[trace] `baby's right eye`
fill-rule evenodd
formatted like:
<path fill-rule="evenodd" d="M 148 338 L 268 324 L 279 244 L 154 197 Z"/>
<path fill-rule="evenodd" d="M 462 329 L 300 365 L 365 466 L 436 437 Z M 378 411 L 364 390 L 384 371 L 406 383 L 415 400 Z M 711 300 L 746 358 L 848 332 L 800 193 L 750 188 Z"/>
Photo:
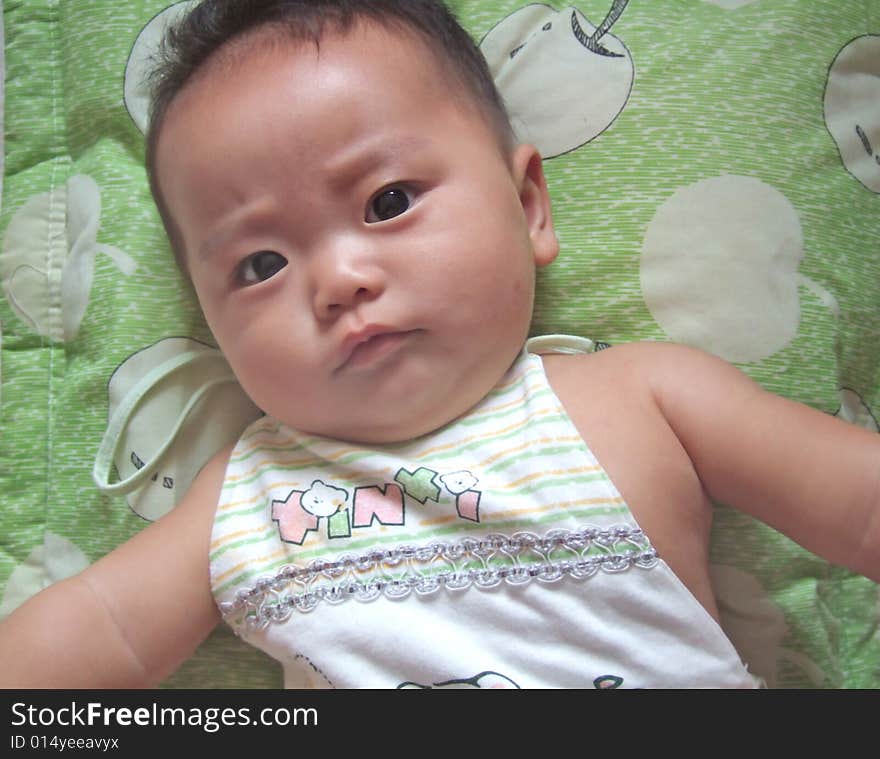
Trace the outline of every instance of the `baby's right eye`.
<path fill-rule="evenodd" d="M 287 265 L 287 260 L 281 255 L 273 251 L 260 251 L 250 255 L 239 265 L 236 273 L 238 282 L 243 285 L 253 285 L 267 280 L 275 275 Z"/>

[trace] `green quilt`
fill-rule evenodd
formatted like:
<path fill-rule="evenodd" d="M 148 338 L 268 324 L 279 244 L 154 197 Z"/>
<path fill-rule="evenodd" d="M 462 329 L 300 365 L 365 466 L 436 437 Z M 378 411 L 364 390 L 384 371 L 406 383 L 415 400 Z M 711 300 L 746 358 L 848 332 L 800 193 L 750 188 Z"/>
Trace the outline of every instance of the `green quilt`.
<path fill-rule="evenodd" d="M 769 389 L 877 432 L 880 413 L 880 0 L 578 0 L 575 6 L 528 4 L 520 0 L 461 0 L 450 3 L 483 48 L 522 139 L 536 143 L 544 156 L 562 250 L 559 260 L 540 274 L 533 333 L 577 333 L 612 344 L 635 340 L 671 340 L 703 348 L 731 361 Z M 83 568 L 172 507 L 202 463 L 256 413 L 236 386 L 225 382 L 186 409 L 211 362 L 222 365 L 192 294 L 177 272 L 150 197 L 143 167 L 143 100 L 138 81 L 168 0 L 4 0 L 4 131 L 0 250 L 0 614 L 5 614 L 43 586 Z M 880 687 L 880 596 L 877 585 L 814 557 L 771 529 L 718 503 L 713 538 L 713 578 L 725 628 L 750 668 L 772 687 Z M 220 628 L 166 685 L 173 687 L 279 687 L 279 667 Z M 99 493 L 91 475 L 102 438 L 115 413 L 146 376 L 186 355 L 202 355 L 150 387 L 127 428 L 113 464 L 114 478 L 137 478 L 123 495 Z M 182 426 L 156 468 L 143 466 L 162 448 L 179 418 Z"/>

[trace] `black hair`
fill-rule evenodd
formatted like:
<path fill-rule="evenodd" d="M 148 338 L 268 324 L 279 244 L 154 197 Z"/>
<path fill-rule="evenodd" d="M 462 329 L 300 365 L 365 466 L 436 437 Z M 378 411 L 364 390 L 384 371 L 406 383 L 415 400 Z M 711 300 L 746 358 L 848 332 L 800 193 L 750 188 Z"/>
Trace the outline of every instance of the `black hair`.
<path fill-rule="evenodd" d="M 498 136 L 501 145 L 509 149 L 513 139 L 508 116 L 487 64 L 478 47 L 442 0 L 203 0 L 167 31 L 151 74 L 151 106 L 146 141 L 146 165 L 152 193 L 178 261 L 186 272 L 181 240 L 159 187 L 156 163 L 156 149 L 165 116 L 173 100 L 194 78 L 206 62 L 222 50 L 236 53 L 230 43 L 246 45 L 249 36 L 269 32 L 282 41 L 319 43 L 328 34 L 345 34 L 360 23 L 367 22 L 398 31 L 414 33 L 435 56 L 440 65 L 464 86 L 466 95 L 480 110 Z"/>

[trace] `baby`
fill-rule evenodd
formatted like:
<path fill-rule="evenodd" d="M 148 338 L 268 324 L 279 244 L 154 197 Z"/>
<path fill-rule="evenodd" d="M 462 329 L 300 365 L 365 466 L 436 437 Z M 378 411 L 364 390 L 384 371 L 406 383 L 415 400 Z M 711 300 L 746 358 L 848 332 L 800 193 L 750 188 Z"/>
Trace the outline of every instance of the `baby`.
<path fill-rule="evenodd" d="M 720 629 L 707 568 L 712 499 L 741 508 L 829 560 L 880 581 L 880 437 L 764 391 L 737 370 L 695 350 L 668 344 L 626 344 L 596 353 L 585 339 L 553 337 L 527 342 L 537 267 L 551 264 L 559 251 L 540 157 L 532 146 L 515 143 L 489 73 L 476 47 L 440 3 L 433 0 L 205 0 L 175 32 L 156 92 L 147 143 L 152 190 L 174 248 L 221 348 L 245 391 L 266 414 L 204 468 L 178 508 L 81 574 L 43 591 L 0 625 L 1 672 L 5 685 L 127 687 L 157 684 L 187 658 L 220 619 L 283 663 L 287 686 L 425 687 L 439 684 L 488 687 L 746 687 L 758 684 Z"/>

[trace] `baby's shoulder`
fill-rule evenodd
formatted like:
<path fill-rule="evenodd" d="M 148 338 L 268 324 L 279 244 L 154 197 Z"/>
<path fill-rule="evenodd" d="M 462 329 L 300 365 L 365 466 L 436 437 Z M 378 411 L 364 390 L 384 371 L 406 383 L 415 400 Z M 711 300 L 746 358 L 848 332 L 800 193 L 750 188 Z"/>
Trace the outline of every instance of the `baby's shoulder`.
<path fill-rule="evenodd" d="M 761 438 L 750 419 L 761 417 L 791 419 L 795 412 L 780 409 L 781 399 L 766 392 L 746 375 L 728 362 L 696 349 L 676 344 L 643 342 L 619 345 L 596 353 L 579 355 L 547 355 L 542 358 L 549 383 L 581 434 L 596 446 L 607 447 L 608 457 L 641 455 L 647 461 L 668 455 L 673 450 L 697 463 L 704 463 L 713 458 L 725 459 L 740 454 L 734 449 L 743 441 L 742 428 L 750 424 L 755 436 Z"/>
<path fill-rule="evenodd" d="M 749 382 L 742 373 L 726 362 L 703 351 L 674 343 L 652 342 L 636 342 L 617 345 L 594 353 L 584 354 L 546 354 L 542 356 L 548 379 L 558 390 L 563 401 L 577 398 L 616 399 L 631 402 L 657 403 L 679 391 L 689 393 L 695 402 L 699 401 L 700 388 L 708 383 L 725 385 L 731 382 Z"/>

